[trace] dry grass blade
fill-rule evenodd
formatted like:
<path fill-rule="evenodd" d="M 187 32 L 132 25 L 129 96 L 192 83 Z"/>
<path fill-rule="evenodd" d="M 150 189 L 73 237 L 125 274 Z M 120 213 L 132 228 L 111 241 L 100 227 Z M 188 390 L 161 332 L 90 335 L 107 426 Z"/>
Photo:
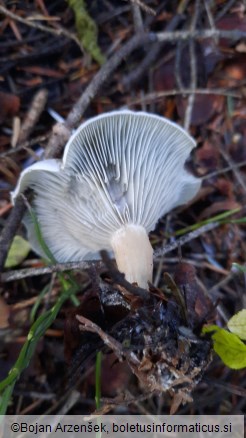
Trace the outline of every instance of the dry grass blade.
<path fill-rule="evenodd" d="M 154 16 L 156 15 L 156 11 L 152 8 L 146 5 L 143 1 L 139 0 L 124 0 L 126 1 L 130 1 L 133 5 L 137 5 L 140 8 L 145 12 Z"/>

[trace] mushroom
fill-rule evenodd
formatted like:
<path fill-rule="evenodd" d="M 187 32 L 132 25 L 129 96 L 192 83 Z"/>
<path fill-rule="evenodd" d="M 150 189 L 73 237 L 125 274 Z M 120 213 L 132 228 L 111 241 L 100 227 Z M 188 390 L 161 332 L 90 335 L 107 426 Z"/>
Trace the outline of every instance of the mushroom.
<path fill-rule="evenodd" d="M 195 196 L 200 187 L 200 181 L 185 170 L 184 164 L 195 144 L 194 139 L 178 125 L 162 117 L 144 112 L 135 112 L 127 110 L 121 110 L 100 115 L 89 120 L 82 124 L 71 137 L 66 146 L 62 160 L 52 159 L 37 162 L 22 172 L 16 188 L 12 195 L 12 202 L 29 187 L 33 190 L 32 206 L 36 213 L 44 240 L 57 261 L 62 262 L 97 259 L 101 249 L 113 250 L 118 268 L 129 282 L 135 282 L 145 289 L 152 280 L 153 262 L 153 250 L 147 234 L 155 228 L 157 221 L 164 215 L 175 207 L 185 203 Z M 44 256 L 37 240 L 30 215 L 27 211 L 24 221 L 32 247 L 39 254 Z"/>

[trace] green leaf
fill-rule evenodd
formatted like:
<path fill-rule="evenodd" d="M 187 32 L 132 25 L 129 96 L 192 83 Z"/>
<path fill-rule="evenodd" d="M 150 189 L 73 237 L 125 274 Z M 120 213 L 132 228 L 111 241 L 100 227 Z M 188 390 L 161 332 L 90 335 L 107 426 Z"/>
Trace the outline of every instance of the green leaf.
<path fill-rule="evenodd" d="M 237 263 L 232 263 L 232 268 L 235 268 L 239 271 L 243 273 L 246 273 L 246 266 L 243 266 Z"/>
<path fill-rule="evenodd" d="M 225 223 L 238 224 L 242 224 L 246 223 L 246 217 L 242 217 L 244 218 L 235 219 L 231 219 L 228 221 L 223 222 L 222 220 L 222 223 Z"/>
<path fill-rule="evenodd" d="M 230 331 L 235 334 L 240 338 L 243 340 L 246 340 L 246 309 L 243 309 L 232 317 L 228 322 L 227 325 Z"/>
<path fill-rule="evenodd" d="M 206 327 L 203 329 L 203 333 L 213 332 L 212 337 L 214 350 L 228 367 L 234 369 L 241 369 L 246 367 L 246 346 L 239 338 L 236 334 L 231 333 L 226 330 L 213 325 L 213 326 Z"/>
<path fill-rule="evenodd" d="M 221 328 L 216 325 L 210 325 L 208 326 L 203 326 L 202 331 L 203 335 L 204 334 L 215 332 L 221 330 Z"/>
<path fill-rule="evenodd" d="M 8 254 L 5 264 L 5 268 L 8 268 L 18 266 L 27 256 L 31 248 L 30 244 L 24 239 L 20 236 L 16 235 L 18 236 L 15 236 L 9 251 Z"/>
<path fill-rule="evenodd" d="M 97 43 L 97 32 L 98 34 L 97 26 L 95 22 L 87 12 L 86 5 L 84 0 L 67 0 L 70 7 L 73 11 L 75 15 L 75 19 L 76 27 L 79 39 L 81 43 L 84 48 L 100 65 L 104 63 L 105 59 Z"/>

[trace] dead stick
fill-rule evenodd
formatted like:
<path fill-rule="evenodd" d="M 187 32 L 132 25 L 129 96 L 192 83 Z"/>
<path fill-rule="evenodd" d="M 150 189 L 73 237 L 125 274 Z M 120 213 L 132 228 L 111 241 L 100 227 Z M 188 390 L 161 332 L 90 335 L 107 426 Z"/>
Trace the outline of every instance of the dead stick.
<path fill-rule="evenodd" d="M 100 261 L 81 261 L 77 262 L 64 263 L 62 264 L 58 263 L 55 265 L 50 265 L 38 268 L 28 268 L 16 270 L 9 271 L 2 273 L 0 278 L 2 282 L 7 282 L 17 280 L 28 277 L 44 275 L 53 273 L 74 270 L 87 270 L 92 268 L 90 267 L 95 267 L 98 271 L 105 265 Z"/>
<path fill-rule="evenodd" d="M 220 225 L 220 223 L 218 222 L 212 222 L 214 223 L 209 223 L 204 225 L 193 231 L 183 236 L 171 243 L 167 244 L 155 250 L 154 255 L 154 260 L 172 251 L 194 239 L 211 230 L 214 229 Z"/>
<path fill-rule="evenodd" d="M 125 275 L 118 270 L 113 261 L 105 250 L 101 250 L 100 254 L 104 263 L 108 270 L 111 278 L 113 279 L 115 283 L 121 286 L 132 294 L 140 297 L 144 299 L 149 299 L 150 296 L 148 291 L 144 289 L 134 285 L 130 283 L 125 279 Z"/>
<path fill-rule="evenodd" d="M 47 90 L 42 88 L 42 89 L 37 92 L 34 96 L 29 109 L 26 115 L 21 127 L 21 131 L 18 139 L 18 143 L 24 143 L 28 138 L 35 126 L 40 117 L 40 116 L 43 111 L 47 101 L 48 96 L 48 92 Z"/>
<path fill-rule="evenodd" d="M 117 52 L 106 62 L 94 77 L 89 85 L 69 114 L 66 121 L 67 125 L 72 129 L 80 121 L 81 117 L 91 101 L 95 96 L 101 87 L 110 76 L 125 58 L 131 54 L 135 49 L 146 44 L 148 42 L 154 41 L 153 40 L 152 34 L 138 34 L 134 36 Z"/>
<path fill-rule="evenodd" d="M 189 42 L 190 65 L 191 78 L 190 79 L 190 88 L 194 91 L 189 95 L 188 99 L 187 106 L 185 114 L 184 123 L 184 128 L 188 131 L 192 117 L 192 113 L 194 105 L 195 99 L 195 94 L 194 92 L 197 86 L 197 61 L 195 51 L 195 41 L 192 39 L 190 39 Z M 199 15 L 200 7 L 200 0 L 196 0 L 195 5 L 195 9 L 192 20 L 190 30 L 191 34 L 196 28 L 196 27 Z"/>
<path fill-rule="evenodd" d="M 57 153 L 61 150 L 71 134 L 71 130 L 79 123 L 85 111 L 104 83 L 110 78 L 112 74 L 121 63 L 125 59 L 137 48 L 147 43 L 152 41 L 153 37 L 152 34 L 139 34 L 134 36 L 103 65 L 95 75 L 92 80 L 70 112 L 67 117 L 65 124 L 60 123 L 54 124 L 53 132 L 45 152 L 45 157 L 48 158 L 57 156 Z"/>
<path fill-rule="evenodd" d="M 81 315 L 76 315 L 76 319 L 78 320 L 80 324 L 79 326 L 80 330 L 86 331 L 97 334 L 109 348 L 113 350 L 116 356 L 118 357 L 119 361 L 122 361 L 123 357 L 122 348 L 121 344 L 105 332 L 96 324 L 90 320 L 86 318 Z"/>
<path fill-rule="evenodd" d="M 236 29 L 230 30 L 208 29 L 201 30 L 187 31 L 163 32 L 153 33 L 153 38 L 159 41 L 168 41 L 172 42 L 186 40 L 191 39 L 189 38 L 199 39 L 216 38 L 214 37 L 235 41 L 246 37 L 246 32 Z"/>
<path fill-rule="evenodd" d="M 64 36 L 69 39 L 73 40 L 80 48 L 83 54 L 84 51 L 82 46 L 79 40 L 75 34 L 71 33 L 64 28 L 60 27 L 55 29 L 36 22 L 27 18 L 24 18 L 12 12 L 2 5 L 0 5 L 0 12 L 6 16 L 10 17 L 11 19 L 24 24 L 28 26 L 44 32 L 45 32 L 58 36 Z"/>
<path fill-rule="evenodd" d="M 61 272 L 71 270 L 73 269 L 86 270 L 93 266 L 98 270 L 99 270 L 104 266 L 102 261 L 97 261 L 89 261 L 73 262 L 69 263 L 52 265 L 40 268 L 29 268 L 9 271 L 1 274 L 1 282 L 7 282 L 12 281 L 28 277 L 49 274 L 55 272 Z M 204 225 L 196 230 L 191 232 L 169 244 L 165 244 L 164 246 L 159 248 L 154 251 L 154 260 L 174 250 L 188 242 L 213 229 L 219 226 L 219 222 L 215 222 L 213 223 Z M 127 281 L 126 289 L 130 285 Z"/>
<path fill-rule="evenodd" d="M 123 347 L 121 343 L 120 343 L 110 335 L 102 330 L 98 325 L 86 318 L 80 315 L 76 315 L 76 319 L 81 323 L 79 326 L 80 330 L 86 331 L 97 334 L 103 341 L 105 345 L 107 345 L 114 353 L 119 360 L 119 361 L 123 361 L 124 357 L 130 361 L 129 365 L 139 365 L 139 360 L 134 352 L 128 351 L 127 350 L 123 351 Z"/>

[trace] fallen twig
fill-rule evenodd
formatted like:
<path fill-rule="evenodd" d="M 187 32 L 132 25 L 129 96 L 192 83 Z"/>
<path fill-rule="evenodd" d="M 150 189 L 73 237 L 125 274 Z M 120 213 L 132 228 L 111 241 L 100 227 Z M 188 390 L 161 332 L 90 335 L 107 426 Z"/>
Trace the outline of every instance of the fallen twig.
<path fill-rule="evenodd" d="M 119 50 L 101 67 L 74 106 L 68 115 L 65 124 L 56 124 L 53 129 L 53 134 L 52 134 L 45 153 L 45 157 L 47 158 L 56 156 L 59 151 L 64 145 L 64 137 L 58 132 L 62 128 L 67 131 L 67 135 L 68 137 L 72 130 L 78 124 L 87 108 L 102 86 L 108 79 L 123 60 L 127 57 L 137 48 L 141 45 L 152 41 L 152 37 L 151 34 L 138 34 L 134 36 Z"/>
<path fill-rule="evenodd" d="M 110 76 L 125 58 L 131 54 L 134 50 L 148 42 L 152 42 L 153 38 L 152 34 L 143 33 L 145 34 L 138 34 L 134 36 L 119 50 L 104 64 L 98 72 L 93 78 L 89 85 L 84 92 L 81 97 L 74 106 L 67 118 L 66 123 L 70 128 L 74 128 L 80 120 L 85 110 L 88 106 L 91 101 L 95 96 L 101 87 Z"/>
<path fill-rule="evenodd" d="M 226 151 L 225 151 L 221 148 L 220 152 L 223 157 L 227 163 L 230 167 L 235 176 L 236 179 L 241 186 L 244 192 L 245 194 L 246 192 L 246 185 L 242 176 L 239 170 L 238 169 L 237 163 L 234 163 L 233 159 L 228 155 Z"/>
<path fill-rule="evenodd" d="M 173 242 L 166 244 L 162 247 L 159 248 L 154 251 L 154 260 L 184 245 L 184 244 L 189 242 L 200 236 L 206 232 L 210 231 L 218 227 L 221 224 L 218 222 L 212 222 L 214 223 L 209 223 L 204 225 L 193 231 L 184 236 L 181 237 Z"/>
<path fill-rule="evenodd" d="M 31 103 L 30 107 L 22 124 L 20 134 L 18 140 L 19 143 L 25 142 L 34 128 L 40 116 L 43 111 L 47 101 L 48 95 L 48 91 L 45 89 L 40 89 L 35 95 Z"/>
<path fill-rule="evenodd" d="M 123 351 L 122 344 L 115 339 L 107 333 L 102 330 L 98 325 L 86 318 L 80 315 L 76 315 L 76 319 L 82 324 L 79 327 L 81 330 L 91 332 L 96 334 L 103 340 L 104 344 L 108 346 L 115 354 L 119 361 L 122 361 L 126 357 L 131 363 L 135 365 L 139 365 L 139 360 L 135 354 L 135 353 L 126 349 Z"/>
<path fill-rule="evenodd" d="M 154 64 L 155 60 L 157 60 L 165 44 L 166 43 L 157 42 L 151 45 L 151 50 L 148 50 L 148 47 L 145 48 L 146 52 L 145 58 L 137 65 L 135 67 L 128 75 L 123 76 L 121 82 L 123 86 L 130 90 L 132 84 L 140 80 L 144 73 L 148 71 Z M 170 22 L 168 22 L 166 26 L 165 31 L 174 31 L 178 26 L 182 20 L 184 10 L 186 6 L 185 2 L 181 2 L 184 6 L 180 5 L 177 12 Z"/>
<path fill-rule="evenodd" d="M 209 179 L 228 172 L 233 170 L 234 169 L 240 168 L 246 166 L 246 160 L 243 161 L 239 163 L 233 164 L 233 169 L 231 165 L 219 170 L 209 173 L 201 178 L 203 180 Z"/>
<path fill-rule="evenodd" d="M 115 354 L 119 361 L 123 361 L 123 355 L 122 348 L 121 344 L 101 329 L 98 325 L 86 318 L 81 315 L 76 315 L 76 319 L 78 320 L 80 324 L 79 326 L 80 330 L 81 330 L 97 334 L 103 341 L 105 345 L 107 345 Z"/>
<path fill-rule="evenodd" d="M 238 93 L 232 90 L 228 90 L 224 88 L 208 89 L 202 89 L 198 88 L 195 90 L 188 88 L 183 88 L 181 89 L 173 89 L 165 91 L 157 92 L 150 93 L 146 94 L 140 98 L 133 99 L 129 102 L 128 106 L 130 107 L 139 104 L 143 102 L 148 103 L 154 100 L 156 101 L 163 99 L 163 97 L 173 96 L 180 95 L 188 95 L 194 92 L 194 94 L 209 95 L 220 95 L 233 97 L 239 99 L 243 99 L 242 93 L 238 92 Z"/>
<path fill-rule="evenodd" d="M 28 277 L 33 276 L 37 276 L 49 274 L 57 272 L 61 272 L 73 270 L 85 270 L 89 269 L 94 266 L 98 271 L 103 267 L 103 263 L 100 261 L 82 261 L 78 262 L 63 263 L 63 264 L 58 263 L 54 265 L 50 265 L 38 268 L 28 268 L 16 270 L 5 272 L 1 274 L 1 281 L 6 282 L 17 280 Z"/>
<path fill-rule="evenodd" d="M 194 92 L 196 88 L 197 84 L 197 61 L 195 53 L 195 43 L 193 39 L 189 39 L 190 74 L 190 87 L 192 91 L 188 98 L 187 107 L 185 113 L 184 123 L 184 127 L 188 132 L 192 117 L 192 113 L 194 105 L 195 99 L 195 94 Z M 199 13 L 200 5 L 200 0 L 196 0 L 195 5 L 195 11 L 192 20 L 190 28 L 190 33 L 192 33 L 196 28 Z"/>
<path fill-rule="evenodd" d="M 152 8 L 148 6 L 143 2 L 140 0 L 128 0 L 129 1 L 135 6 L 137 6 L 147 13 L 148 13 L 154 16 L 156 15 L 156 11 Z M 128 1 L 126 0 L 124 0 L 126 1 Z"/>
<path fill-rule="evenodd" d="M 81 49 L 82 53 L 84 52 L 83 48 L 79 40 L 76 35 L 72 33 L 61 27 L 55 28 L 49 27 L 27 18 L 24 18 L 16 14 L 9 10 L 4 6 L 0 5 L 0 12 L 1 12 L 6 16 L 7 16 L 13 20 L 17 21 L 35 29 L 58 36 L 64 36 L 69 39 L 74 41 L 79 47 Z"/>
<path fill-rule="evenodd" d="M 225 3 L 224 7 L 222 7 L 218 13 L 217 13 L 215 21 L 217 21 L 221 19 L 232 7 L 236 1 L 237 0 L 227 0 Z"/>
<path fill-rule="evenodd" d="M 140 32 L 141 33 L 145 32 L 144 31 L 144 26 L 142 17 L 140 7 L 136 4 L 132 4 L 131 6 L 132 10 L 133 20 L 135 32 L 136 34 Z"/>
<path fill-rule="evenodd" d="M 163 32 L 153 33 L 153 38 L 155 38 L 159 41 L 166 41 L 175 42 L 181 40 L 187 40 L 191 38 L 197 39 L 201 39 L 216 38 L 214 37 L 235 41 L 246 37 L 246 32 L 238 29 L 229 30 L 209 29 L 205 29 L 201 30 L 187 31 Z"/>
<path fill-rule="evenodd" d="M 12 281 L 28 277 L 49 274 L 55 272 L 62 272 L 72 270 L 85 270 L 89 269 L 93 266 L 96 270 L 101 270 L 106 262 L 107 266 L 110 262 L 110 274 L 114 276 L 115 281 L 119 282 L 122 286 L 127 288 L 129 290 L 129 286 L 133 287 L 136 294 L 136 288 L 126 281 L 119 272 L 114 266 L 112 262 L 107 255 L 106 260 L 104 256 L 104 263 L 101 261 L 84 261 L 61 264 L 50 265 L 45 267 L 39 268 L 29 268 L 9 271 L 1 274 L 1 282 L 7 282 Z M 166 244 L 162 247 L 154 251 L 154 260 L 174 250 L 188 242 L 189 242 L 203 234 L 219 226 L 219 222 L 213 222 L 215 223 L 210 223 L 203 226 L 194 231 L 193 231 L 169 244 Z M 119 275 L 122 277 L 119 280 Z M 115 278 L 114 273 L 117 274 Z"/>
<path fill-rule="evenodd" d="M 106 266 L 109 272 L 110 276 L 114 281 L 116 284 L 121 286 L 128 291 L 134 295 L 138 296 L 144 299 L 148 299 L 149 297 L 149 292 L 146 290 L 137 286 L 135 286 L 130 283 L 125 279 L 125 275 L 118 270 L 114 263 L 110 258 L 107 252 L 103 250 L 100 253 L 105 266 Z"/>
<path fill-rule="evenodd" d="M 30 147 L 34 145 L 38 144 L 42 142 L 47 141 L 48 137 L 48 135 L 41 135 L 28 141 L 26 141 L 22 143 L 18 146 L 14 148 L 12 148 L 1 153 L 0 154 L 0 158 L 3 158 L 17 153 L 21 151 L 26 150 L 31 156 L 34 152 Z"/>

